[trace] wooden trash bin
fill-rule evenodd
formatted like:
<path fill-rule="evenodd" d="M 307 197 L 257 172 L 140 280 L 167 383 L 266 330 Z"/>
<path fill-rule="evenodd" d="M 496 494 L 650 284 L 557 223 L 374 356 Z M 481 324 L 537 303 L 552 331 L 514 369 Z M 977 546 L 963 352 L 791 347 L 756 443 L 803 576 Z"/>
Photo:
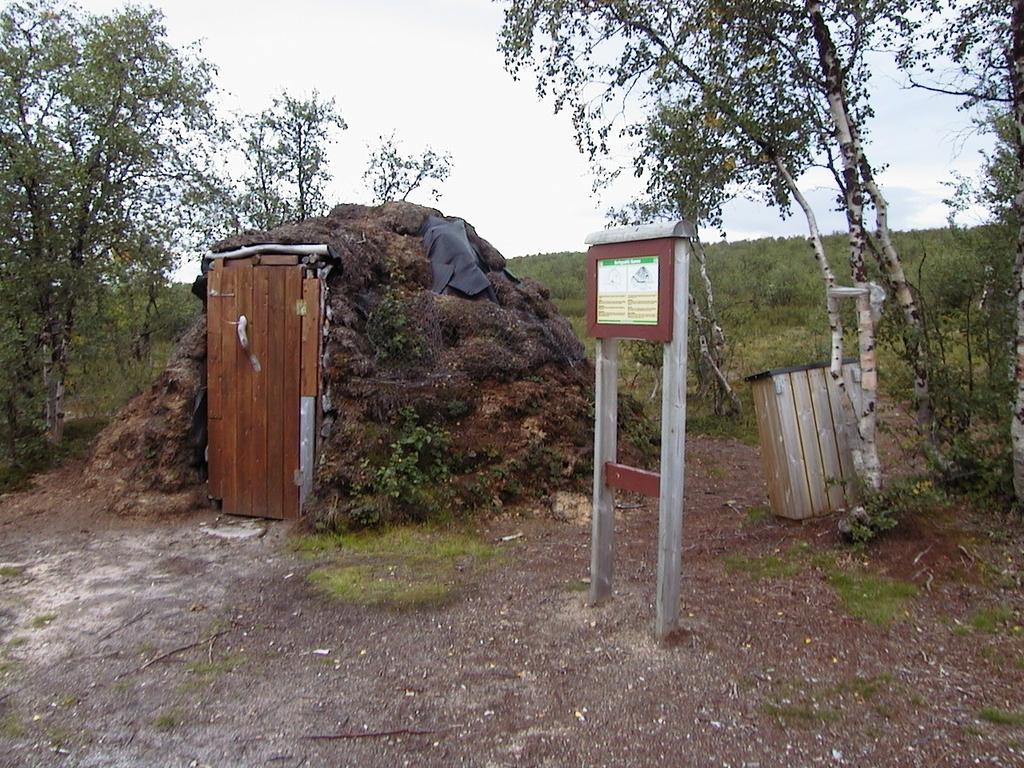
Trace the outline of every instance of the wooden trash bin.
<path fill-rule="evenodd" d="M 800 520 L 848 508 L 855 502 L 857 491 L 847 422 L 843 415 L 839 387 L 831 375 L 828 362 L 794 367 L 768 370 L 746 377 L 752 387 L 763 465 L 772 509 L 777 516 Z M 855 360 L 848 360 L 843 367 L 846 388 L 855 407 L 859 404 L 861 372 Z"/>

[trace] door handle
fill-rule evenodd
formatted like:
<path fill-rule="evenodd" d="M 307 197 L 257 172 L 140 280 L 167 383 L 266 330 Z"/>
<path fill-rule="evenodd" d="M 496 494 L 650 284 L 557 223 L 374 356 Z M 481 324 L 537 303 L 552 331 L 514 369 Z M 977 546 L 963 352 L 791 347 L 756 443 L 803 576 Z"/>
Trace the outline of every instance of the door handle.
<path fill-rule="evenodd" d="M 232 324 L 236 325 L 239 342 L 242 348 L 246 353 L 254 371 L 258 374 L 261 370 L 261 365 L 257 357 L 250 349 L 247 333 L 247 327 L 248 321 L 244 314 L 239 316 L 238 320 Z"/>

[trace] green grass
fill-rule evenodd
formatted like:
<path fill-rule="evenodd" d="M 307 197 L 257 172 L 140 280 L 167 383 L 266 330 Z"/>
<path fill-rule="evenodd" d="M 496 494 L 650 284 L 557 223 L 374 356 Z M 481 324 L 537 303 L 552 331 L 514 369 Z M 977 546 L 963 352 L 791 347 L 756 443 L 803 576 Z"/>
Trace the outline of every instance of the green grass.
<path fill-rule="evenodd" d="M 30 623 L 32 628 L 39 629 L 49 626 L 57 617 L 57 613 L 45 613 L 33 617 Z"/>
<path fill-rule="evenodd" d="M 809 546 L 805 543 L 798 543 L 779 553 L 756 557 L 748 557 L 740 555 L 725 556 L 724 563 L 727 571 L 734 573 L 742 573 L 759 580 L 791 578 L 797 575 L 805 566 L 805 556 Z"/>
<path fill-rule="evenodd" d="M 742 573 L 758 580 L 792 579 L 810 566 L 820 570 L 836 594 L 843 609 L 852 616 L 880 626 L 887 626 L 904 614 L 910 601 L 918 594 L 917 588 L 911 583 L 872 573 L 844 568 L 837 563 L 836 553 L 829 551 L 813 551 L 807 542 L 799 542 L 782 551 L 759 557 L 737 555 L 725 556 L 724 561 L 727 572 Z"/>
<path fill-rule="evenodd" d="M 24 736 L 26 732 L 26 728 L 17 715 L 12 711 L 0 717 L 0 736 L 7 738 L 14 739 Z"/>
<path fill-rule="evenodd" d="M 819 724 L 834 722 L 841 718 L 841 713 L 830 707 L 824 707 L 803 703 L 789 703 L 767 702 L 761 706 L 763 712 L 777 720 L 783 725 L 809 727 Z"/>
<path fill-rule="evenodd" d="M 16 566 L 2 566 L 0 569 L 0 580 L 15 579 L 21 577 L 24 572 L 24 568 Z"/>
<path fill-rule="evenodd" d="M 987 707 L 980 710 L 977 715 L 978 719 L 1001 726 L 1016 727 L 1024 726 L 1024 712 L 1003 710 L 998 708 Z"/>
<path fill-rule="evenodd" d="M 892 676 L 884 673 L 876 676 L 856 676 L 829 684 L 804 680 L 792 680 L 778 679 L 772 682 L 773 694 L 761 704 L 761 710 L 784 725 L 810 727 L 837 721 L 852 711 L 861 723 L 866 712 L 870 712 L 889 720 L 892 714 L 888 706 L 878 700 L 886 694 L 902 694 L 900 687 L 894 684 Z"/>
<path fill-rule="evenodd" d="M 450 600 L 466 582 L 474 568 L 492 559 L 498 553 L 494 547 L 475 536 L 459 531 L 405 527 L 396 527 L 377 532 L 337 533 L 298 537 L 291 542 L 293 549 L 310 557 L 330 558 L 331 562 L 310 572 L 309 581 L 325 595 L 348 603 L 404 609 L 438 606 Z"/>
<path fill-rule="evenodd" d="M 765 505 L 754 505 L 747 509 L 746 525 L 757 525 L 769 521 L 772 517 L 772 511 L 770 507 Z"/>
<path fill-rule="evenodd" d="M 845 610 L 853 616 L 879 626 L 888 626 L 907 610 L 907 605 L 918 593 L 917 588 L 911 583 L 874 574 L 834 569 L 827 574 L 828 582 L 836 592 L 839 599 Z"/>
<path fill-rule="evenodd" d="M 180 708 L 175 707 L 164 711 L 155 718 L 153 724 L 156 729 L 163 731 L 169 731 L 174 729 L 184 723 L 185 719 L 183 714 Z"/>
<path fill-rule="evenodd" d="M 1013 624 L 1015 617 L 1013 609 L 1006 605 L 997 605 L 976 611 L 968 620 L 968 626 L 975 631 L 984 634 L 996 634 L 1001 631 L 1010 629 Z"/>
<path fill-rule="evenodd" d="M 180 687 L 191 690 L 208 687 L 214 683 L 223 675 L 233 672 L 242 666 L 246 660 L 242 654 L 231 653 L 212 661 L 206 660 L 200 660 L 188 663 L 185 667 L 187 678 Z"/>

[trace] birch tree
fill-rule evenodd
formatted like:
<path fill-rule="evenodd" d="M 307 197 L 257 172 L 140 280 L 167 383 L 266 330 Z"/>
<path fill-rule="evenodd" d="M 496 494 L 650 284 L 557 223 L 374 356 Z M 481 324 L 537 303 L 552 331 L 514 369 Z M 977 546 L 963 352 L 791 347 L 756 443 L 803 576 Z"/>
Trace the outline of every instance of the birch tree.
<path fill-rule="evenodd" d="M 1016 322 L 1014 345 L 1014 395 L 1011 410 L 1010 430 L 1013 464 L 1014 491 L 1019 504 L 1024 504 L 1024 0 L 951 0 L 950 7 L 954 23 L 927 32 L 932 46 L 910 46 L 904 52 L 904 65 L 913 73 L 924 72 L 912 78 L 913 85 L 961 99 L 964 109 L 985 109 L 994 123 L 1002 116 L 1010 126 L 1005 133 L 1013 172 L 1008 179 L 1013 188 L 1010 194 L 1009 209 L 1016 226 L 1016 245 L 1013 263 L 1012 293 L 1014 298 Z M 935 71 L 936 54 L 946 57 L 955 65 L 952 72 Z M 998 208 L 1002 201 L 992 200 Z"/>
<path fill-rule="evenodd" d="M 264 230 L 273 228 L 287 221 L 298 221 L 323 214 L 326 208 L 325 187 L 331 178 L 327 161 L 327 148 L 334 140 L 336 133 L 347 129 L 347 124 L 337 110 L 334 99 L 325 99 L 314 89 L 307 98 L 299 98 L 284 92 L 273 100 L 271 107 L 258 114 L 246 116 L 243 120 L 244 127 L 240 142 L 247 169 L 241 181 L 241 191 L 238 202 L 245 226 Z"/>
<path fill-rule="evenodd" d="M 823 149 L 832 146 L 833 135 L 820 50 L 815 51 L 809 9 L 768 1 L 664 4 L 642 0 L 572 4 L 512 0 L 501 37 L 507 68 L 515 75 L 522 66 L 532 64 L 538 77 L 538 93 L 554 92 L 556 109 L 570 108 L 580 148 L 594 157 L 606 150 L 623 102 L 630 100 L 651 113 L 660 103 L 681 103 L 725 124 L 729 129 L 721 139 L 743 150 L 738 154 L 757 161 L 740 165 L 733 181 L 756 185 L 765 197 L 785 211 L 795 199 L 807 216 L 812 248 L 827 287 L 836 280 L 825 257 L 814 216 L 796 181 Z M 874 316 L 870 311 L 859 312 L 859 344 L 866 387 L 857 423 L 858 473 L 868 490 L 880 488 L 881 475 L 875 442 Z M 851 230 L 850 264 L 855 282 L 866 284 L 861 180 L 850 177 L 848 222 Z M 836 377 L 842 356 L 842 331 L 835 305 L 828 303 Z M 844 86 L 843 74 L 854 68 L 832 67 Z M 857 45 L 852 52 L 857 57 L 864 51 Z"/>
<path fill-rule="evenodd" d="M 404 154 L 401 149 L 401 145 L 393 135 L 386 138 L 381 136 L 377 147 L 371 153 L 362 179 L 373 195 L 373 204 L 378 205 L 397 200 L 404 201 L 416 190 L 429 183 L 430 187 L 426 192 L 428 197 L 435 201 L 441 196 L 437 185 L 444 182 L 451 174 L 452 160 L 449 152 L 438 153 L 428 146 L 418 156 L 414 153 Z"/>
<path fill-rule="evenodd" d="M 18 421 L 13 431 L 21 436 L 36 417 L 21 410 L 42 400 L 44 428 L 54 443 L 62 438 L 65 384 L 75 329 L 84 299 L 114 279 L 116 247 L 143 234 L 162 247 L 164 269 L 174 263 L 168 246 L 177 239 L 173 206 L 202 185 L 202 157 L 193 138 L 211 131 L 215 122 L 210 102 L 212 67 L 193 53 L 177 51 L 168 44 L 160 12 L 131 7 L 107 16 L 85 15 L 52 0 L 31 0 L 9 5 L 0 14 L 0 235 L 0 281 L 6 295 L 0 310 L 2 328 L 12 331 L 14 349 L 7 348 L 19 383 L 5 404 L 8 422 Z"/>

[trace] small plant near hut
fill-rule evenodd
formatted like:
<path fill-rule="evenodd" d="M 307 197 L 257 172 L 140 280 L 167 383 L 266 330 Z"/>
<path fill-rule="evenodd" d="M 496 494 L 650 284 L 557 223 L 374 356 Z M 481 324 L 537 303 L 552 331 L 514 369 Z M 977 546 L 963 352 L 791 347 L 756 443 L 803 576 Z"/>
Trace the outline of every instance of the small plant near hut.
<path fill-rule="evenodd" d="M 408 364 L 421 361 L 427 352 L 427 344 L 408 311 L 409 300 L 394 292 L 388 292 L 367 317 L 366 333 L 377 358 L 383 362 Z"/>
<path fill-rule="evenodd" d="M 406 407 L 401 410 L 397 434 L 390 444 L 387 457 L 375 468 L 366 460 L 363 467 L 371 479 L 362 490 L 364 503 L 353 510 L 346 521 L 360 527 L 367 527 L 402 518 L 425 519 L 438 516 L 439 511 L 449 506 L 451 491 L 448 485 L 452 470 L 451 438 L 447 431 L 437 426 L 422 423 L 414 408 Z"/>

